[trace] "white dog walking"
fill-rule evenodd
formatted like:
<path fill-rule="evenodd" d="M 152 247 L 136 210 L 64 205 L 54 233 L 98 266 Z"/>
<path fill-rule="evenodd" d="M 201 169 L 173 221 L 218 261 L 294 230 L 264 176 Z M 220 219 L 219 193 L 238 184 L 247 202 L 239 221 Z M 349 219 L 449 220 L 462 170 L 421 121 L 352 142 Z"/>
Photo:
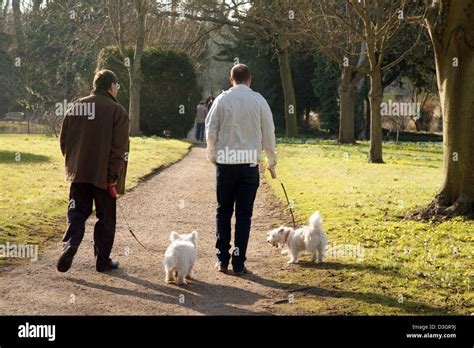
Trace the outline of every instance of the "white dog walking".
<path fill-rule="evenodd" d="M 179 285 L 186 284 L 186 279 L 191 279 L 191 272 L 197 258 L 197 251 L 196 246 L 197 232 L 195 231 L 189 234 L 179 234 L 175 232 L 171 232 L 170 238 L 171 242 L 165 253 L 164 264 L 166 276 L 165 281 L 168 283 L 175 282 Z"/>
<path fill-rule="evenodd" d="M 322 218 L 318 210 L 309 218 L 309 226 L 305 226 L 295 230 L 294 228 L 281 226 L 281 227 L 274 229 L 267 233 L 267 241 L 274 246 L 287 245 L 290 258 L 289 263 L 297 263 L 299 254 L 305 250 L 311 254 L 311 261 L 323 262 L 325 249 L 327 245 L 328 241 L 322 227 Z"/>

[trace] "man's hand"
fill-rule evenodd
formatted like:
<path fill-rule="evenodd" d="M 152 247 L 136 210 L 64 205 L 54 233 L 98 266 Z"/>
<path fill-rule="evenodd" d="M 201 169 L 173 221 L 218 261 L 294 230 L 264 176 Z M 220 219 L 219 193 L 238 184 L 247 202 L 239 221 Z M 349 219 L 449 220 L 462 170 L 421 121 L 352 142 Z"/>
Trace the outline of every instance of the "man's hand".
<path fill-rule="evenodd" d="M 107 185 L 107 189 L 109 193 L 109 195 L 113 198 L 117 198 L 117 193 L 116 188 L 117 182 L 113 182 L 115 183 L 108 183 Z"/>
<path fill-rule="evenodd" d="M 276 179 L 277 178 L 276 167 L 274 166 L 270 166 L 272 167 L 267 166 L 267 168 L 269 171 L 271 175 L 272 179 Z"/>

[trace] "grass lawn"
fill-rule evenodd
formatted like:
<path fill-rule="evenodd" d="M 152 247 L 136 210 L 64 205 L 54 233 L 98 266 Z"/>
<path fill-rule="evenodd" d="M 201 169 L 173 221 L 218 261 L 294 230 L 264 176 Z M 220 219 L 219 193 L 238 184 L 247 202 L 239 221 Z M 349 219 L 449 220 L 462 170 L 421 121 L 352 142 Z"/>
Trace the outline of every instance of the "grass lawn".
<path fill-rule="evenodd" d="M 34 244 L 43 242 L 52 236 L 63 232 L 65 225 L 65 215 L 68 203 L 68 197 L 69 183 L 64 181 L 64 160 L 60 151 L 58 138 L 41 135 L 0 135 L 0 243 L 29 243 Z M 137 137 L 131 139 L 131 146 L 127 178 L 127 189 L 135 187 L 141 178 L 159 167 L 170 165 L 186 155 L 191 144 L 183 141 L 154 138 Z"/>
<path fill-rule="evenodd" d="M 331 141 L 318 141 L 308 144 L 279 144 L 277 149 L 280 160 L 277 169 L 279 177 L 284 184 L 292 201 L 298 222 L 305 225 L 309 216 L 317 209 L 323 214 L 325 231 L 329 239 L 327 263 L 318 266 L 308 262 L 310 257 L 304 256 L 301 264 L 292 266 L 275 274 L 275 280 L 307 288 L 295 294 L 294 302 L 281 305 L 282 312 L 295 313 L 383 315 L 398 314 L 470 314 L 474 312 L 473 294 L 470 288 L 473 272 L 474 222 L 458 218 L 442 223 L 403 220 L 404 215 L 430 202 L 439 187 L 442 177 L 442 149 L 440 144 L 384 144 L 384 159 L 386 164 L 367 164 L 368 144 L 339 145 Z M 280 184 L 269 177 L 267 172 L 267 179 L 282 202 L 286 203 Z M 282 264 L 288 259 L 282 256 Z"/>

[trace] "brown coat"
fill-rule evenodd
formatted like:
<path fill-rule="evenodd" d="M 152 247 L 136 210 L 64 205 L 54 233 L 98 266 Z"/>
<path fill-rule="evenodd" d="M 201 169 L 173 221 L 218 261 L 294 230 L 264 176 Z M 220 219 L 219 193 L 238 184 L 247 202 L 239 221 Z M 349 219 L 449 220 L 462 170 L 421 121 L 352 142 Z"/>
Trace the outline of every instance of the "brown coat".
<path fill-rule="evenodd" d="M 117 181 L 117 192 L 123 194 L 125 189 L 125 183 L 129 146 L 129 118 L 126 111 L 111 94 L 105 91 L 96 90 L 89 96 L 77 100 L 72 107 L 68 109 L 63 120 L 60 137 L 61 151 L 65 157 L 66 173 L 66 181 L 78 183 L 89 183 L 101 189 L 107 189 L 107 183 Z"/>

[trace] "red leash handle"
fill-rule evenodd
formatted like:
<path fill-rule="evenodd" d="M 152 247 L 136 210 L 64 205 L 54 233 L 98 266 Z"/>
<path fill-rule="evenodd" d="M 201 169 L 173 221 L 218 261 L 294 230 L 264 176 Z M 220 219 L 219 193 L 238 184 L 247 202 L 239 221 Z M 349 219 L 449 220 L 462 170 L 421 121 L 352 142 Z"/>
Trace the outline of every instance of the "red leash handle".
<path fill-rule="evenodd" d="M 109 193 L 109 195 L 113 198 L 117 198 L 117 196 L 116 185 L 112 183 L 108 183 L 107 185 L 107 189 Z"/>

